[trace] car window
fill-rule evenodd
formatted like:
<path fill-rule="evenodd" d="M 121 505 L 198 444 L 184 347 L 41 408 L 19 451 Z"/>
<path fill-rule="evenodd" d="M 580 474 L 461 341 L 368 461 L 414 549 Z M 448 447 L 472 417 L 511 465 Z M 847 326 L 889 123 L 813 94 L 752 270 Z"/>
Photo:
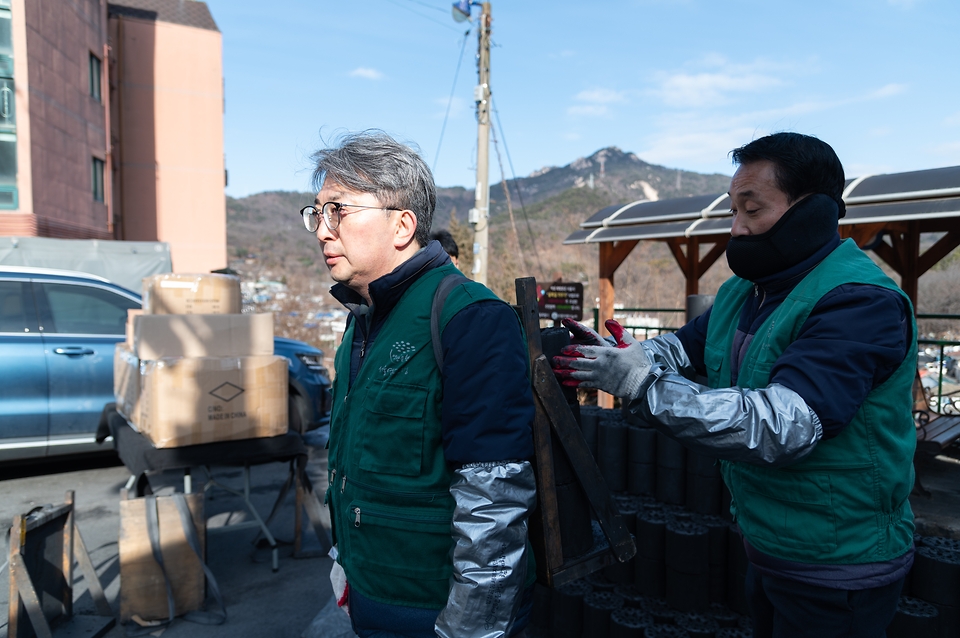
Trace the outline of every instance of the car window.
<path fill-rule="evenodd" d="M 135 301 L 101 288 L 91 286 L 49 283 L 40 284 L 44 294 L 49 315 L 44 324 L 44 333 L 77 334 L 101 334 L 124 335 L 128 309 L 140 307 Z"/>
<path fill-rule="evenodd" d="M 0 333 L 31 333 L 38 331 L 33 301 L 28 282 L 12 281 L 0 281 Z"/>

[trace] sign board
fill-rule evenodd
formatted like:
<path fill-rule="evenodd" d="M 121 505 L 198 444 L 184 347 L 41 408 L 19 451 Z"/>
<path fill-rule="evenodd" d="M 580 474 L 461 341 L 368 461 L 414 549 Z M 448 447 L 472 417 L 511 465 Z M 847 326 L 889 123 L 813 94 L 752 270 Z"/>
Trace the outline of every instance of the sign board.
<path fill-rule="evenodd" d="M 583 284 L 558 281 L 550 284 L 546 287 L 538 286 L 538 292 L 539 318 L 544 319 L 550 319 L 556 321 L 565 318 L 570 318 L 581 322 L 583 318 Z"/>

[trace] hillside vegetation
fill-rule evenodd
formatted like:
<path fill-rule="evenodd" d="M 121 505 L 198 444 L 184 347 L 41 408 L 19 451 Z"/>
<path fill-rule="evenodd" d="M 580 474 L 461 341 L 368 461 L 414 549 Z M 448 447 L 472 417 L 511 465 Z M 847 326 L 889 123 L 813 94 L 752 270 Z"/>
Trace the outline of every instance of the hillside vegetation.
<path fill-rule="evenodd" d="M 718 174 L 707 175 L 649 164 L 612 146 L 561 167 L 547 167 L 509 183 L 513 217 L 511 221 L 502 182 L 491 185 L 488 285 L 504 299 L 515 302 L 514 279 L 531 275 L 541 282 L 561 280 L 583 282 L 587 308 L 598 295 L 598 249 L 596 244 L 563 246 L 562 241 L 579 228 L 579 224 L 606 206 L 648 199 L 662 199 L 726 192 L 730 177 Z M 277 191 L 227 199 L 229 264 L 247 281 L 274 280 L 287 284 L 290 294 L 268 306 L 278 311 L 277 333 L 318 344 L 316 329 L 303 327 L 305 315 L 340 307 L 327 292 L 332 285 L 315 236 L 304 229 L 297 210 L 313 201 L 315 194 Z M 684 279 L 672 255 L 663 242 L 641 242 L 615 274 L 616 301 L 627 307 L 656 308 L 683 308 L 685 301 Z M 449 228 L 461 247 L 461 269 L 469 275 L 472 255 L 472 227 L 465 221 L 474 201 L 474 191 L 461 187 L 439 188 L 433 228 Z M 920 280 L 919 311 L 929 313 L 960 312 L 960 260 L 950 257 Z M 730 274 L 723 257 L 700 280 L 700 292 L 711 295 Z M 941 323 L 921 325 L 921 331 L 942 333 L 952 327 Z M 677 321 L 667 315 L 661 321 Z"/>

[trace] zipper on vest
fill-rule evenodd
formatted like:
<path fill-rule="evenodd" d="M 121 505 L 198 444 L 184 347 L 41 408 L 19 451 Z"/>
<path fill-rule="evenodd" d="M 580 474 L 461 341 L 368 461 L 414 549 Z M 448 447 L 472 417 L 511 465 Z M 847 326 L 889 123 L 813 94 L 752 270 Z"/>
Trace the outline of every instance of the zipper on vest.
<path fill-rule="evenodd" d="M 345 473 L 342 478 L 341 487 L 340 491 L 342 495 L 343 491 L 344 492 L 347 480 L 347 477 Z"/>
<path fill-rule="evenodd" d="M 758 297 L 760 292 L 759 284 L 754 284 L 754 298 Z M 758 311 L 762 306 L 765 301 L 766 294 L 764 290 L 763 296 L 758 306 Z"/>
<path fill-rule="evenodd" d="M 411 517 L 386 513 L 381 511 L 376 511 L 372 512 L 368 509 L 365 510 L 367 515 L 377 518 L 417 523 L 448 523 L 449 519 L 445 517 Z M 361 508 L 358 506 L 354 506 L 353 511 L 355 514 L 354 526 L 359 528 L 361 523 Z"/>

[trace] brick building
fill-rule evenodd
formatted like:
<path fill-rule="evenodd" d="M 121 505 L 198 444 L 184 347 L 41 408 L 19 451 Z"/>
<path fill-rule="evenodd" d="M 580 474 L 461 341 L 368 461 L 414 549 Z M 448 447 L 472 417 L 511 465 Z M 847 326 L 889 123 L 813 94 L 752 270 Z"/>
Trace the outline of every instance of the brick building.
<path fill-rule="evenodd" d="M 187 0 L 0 0 L 0 235 L 169 242 L 175 272 L 202 272 L 226 266 L 226 222 L 224 189 L 222 37 L 205 3 Z"/>

